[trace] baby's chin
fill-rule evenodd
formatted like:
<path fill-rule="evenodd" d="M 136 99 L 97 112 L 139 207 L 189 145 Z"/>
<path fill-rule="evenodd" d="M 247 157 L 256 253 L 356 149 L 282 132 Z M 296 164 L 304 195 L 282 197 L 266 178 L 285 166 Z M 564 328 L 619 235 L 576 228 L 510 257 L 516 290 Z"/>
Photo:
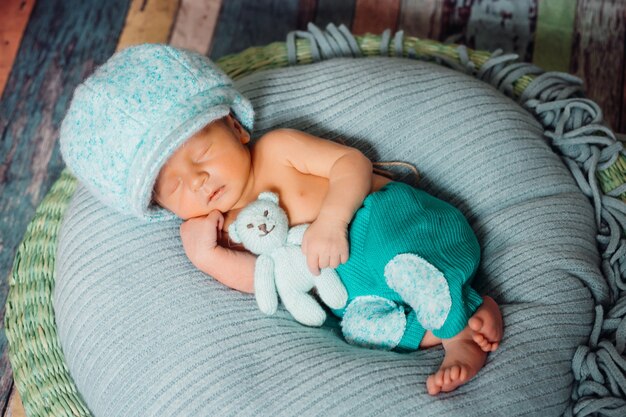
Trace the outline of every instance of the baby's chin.
<path fill-rule="evenodd" d="M 195 210 L 192 212 L 186 211 L 182 212 L 165 206 L 161 204 L 154 202 L 154 207 L 163 209 L 175 215 L 179 218 L 185 221 L 195 217 L 200 217 L 208 215 L 211 210 L 202 210 L 204 211 Z"/>
<path fill-rule="evenodd" d="M 192 218 L 202 217 L 206 217 L 213 209 L 206 209 L 202 210 L 196 210 L 198 211 L 180 213 L 174 212 L 177 216 L 184 220 L 188 220 Z"/>
<path fill-rule="evenodd" d="M 215 210 L 219 211 L 223 214 L 229 211 L 228 209 L 224 209 L 223 205 L 218 205 L 209 205 L 205 207 L 198 207 L 197 209 L 190 211 L 181 212 L 171 211 L 176 215 L 183 220 L 187 220 L 191 218 L 201 217 L 205 217 Z"/>
<path fill-rule="evenodd" d="M 215 201 L 209 201 L 204 204 L 200 203 L 196 200 L 186 203 L 182 203 L 183 210 L 176 210 L 172 207 L 168 207 L 155 201 L 153 203 L 155 206 L 160 207 L 175 214 L 175 215 L 183 220 L 199 217 L 204 217 L 216 210 L 221 212 L 223 214 L 232 210 L 237 202 L 237 195 L 232 193 L 230 189 L 225 189 L 222 195 Z"/>

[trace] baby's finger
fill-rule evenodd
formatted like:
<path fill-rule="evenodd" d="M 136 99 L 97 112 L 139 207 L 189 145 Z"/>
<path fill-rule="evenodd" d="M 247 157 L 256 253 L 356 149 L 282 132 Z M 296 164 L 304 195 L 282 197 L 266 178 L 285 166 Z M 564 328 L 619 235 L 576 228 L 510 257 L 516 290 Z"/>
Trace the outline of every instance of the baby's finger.
<path fill-rule="evenodd" d="M 206 220 L 211 222 L 217 225 L 220 221 L 220 219 L 223 220 L 223 217 L 221 213 L 217 210 L 213 210 L 206 216 Z"/>
<path fill-rule="evenodd" d="M 339 251 L 341 263 L 346 263 L 349 257 L 350 248 L 348 240 L 346 238 L 341 246 Z"/>
<path fill-rule="evenodd" d="M 330 267 L 334 269 L 338 267 L 341 261 L 341 256 L 340 254 L 336 254 L 331 257 L 331 261 L 329 265 Z"/>
<path fill-rule="evenodd" d="M 349 253 L 347 252 L 343 253 L 341 253 L 340 257 L 340 261 L 343 265 L 344 264 L 348 261 L 349 257 Z"/>
<path fill-rule="evenodd" d="M 320 274 L 319 267 L 319 259 L 317 255 L 311 255 L 307 256 L 307 264 L 309 269 L 313 275 L 317 276 Z"/>
<path fill-rule="evenodd" d="M 319 258 L 319 268 L 321 269 L 329 267 L 330 263 L 330 259 L 328 255 L 321 255 Z"/>

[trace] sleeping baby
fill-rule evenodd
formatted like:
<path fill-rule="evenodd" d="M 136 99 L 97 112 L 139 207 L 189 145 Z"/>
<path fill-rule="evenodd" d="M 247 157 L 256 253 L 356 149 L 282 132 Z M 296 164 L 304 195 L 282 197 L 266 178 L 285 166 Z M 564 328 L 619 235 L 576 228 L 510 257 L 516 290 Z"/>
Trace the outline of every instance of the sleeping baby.
<path fill-rule="evenodd" d="M 308 268 L 315 277 L 328 268 L 335 269 L 348 293 L 348 301 L 380 299 L 400 304 L 403 326 L 390 347 L 398 351 L 412 351 L 441 344 L 446 352 L 440 368 L 426 379 L 428 393 L 450 392 L 474 377 L 484 364 L 488 353 L 498 348 L 503 329 L 500 311 L 493 298 L 480 296 L 470 285 L 479 263 L 480 245 L 466 220 L 456 208 L 418 189 L 374 173 L 371 162 L 356 149 L 291 129 L 275 129 L 250 144 L 253 116 L 250 102 L 233 88 L 231 80 L 204 56 L 163 45 L 141 45 L 118 52 L 77 88 L 61 129 L 61 149 L 65 162 L 77 178 L 102 202 L 117 210 L 150 222 L 181 217 L 180 233 L 185 253 L 195 266 L 228 287 L 253 294 L 256 256 L 230 240 L 227 231 L 239 213 L 263 192 L 275 192 L 291 226 L 308 223 L 300 244 Z M 418 314 L 420 298 L 442 299 L 429 314 Z M 421 274 L 407 273 L 406 262 L 419 270 Z"/>

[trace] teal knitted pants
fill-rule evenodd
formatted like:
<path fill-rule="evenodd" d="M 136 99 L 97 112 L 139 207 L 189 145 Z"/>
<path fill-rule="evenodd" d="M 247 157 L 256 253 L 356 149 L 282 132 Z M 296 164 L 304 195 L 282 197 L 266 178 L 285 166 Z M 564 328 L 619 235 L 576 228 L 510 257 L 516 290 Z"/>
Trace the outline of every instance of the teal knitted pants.
<path fill-rule="evenodd" d="M 390 182 L 378 191 L 369 195 L 350 223 L 350 255 L 348 261 L 336 269 L 348 292 L 348 304 L 344 309 L 332 311 L 339 317 L 344 317 L 342 328 L 347 340 L 356 341 L 352 333 L 357 332 L 356 343 L 377 348 L 392 348 L 398 351 L 410 351 L 417 350 L 426 330 L 431 330 L 436 337 L 451 338 L 462 330 L 471 316 L 482 303 L 482 298 L 469 284 L 479 265 L 480 249 L 476 236 L 461 212 L 451 205 L 423 191 L 399 182 Z M 378 344 L 377 340 L 388 338 L 389 333 L 394 340 Z M 365 339 L 358 343 L 365 332 Z"/>

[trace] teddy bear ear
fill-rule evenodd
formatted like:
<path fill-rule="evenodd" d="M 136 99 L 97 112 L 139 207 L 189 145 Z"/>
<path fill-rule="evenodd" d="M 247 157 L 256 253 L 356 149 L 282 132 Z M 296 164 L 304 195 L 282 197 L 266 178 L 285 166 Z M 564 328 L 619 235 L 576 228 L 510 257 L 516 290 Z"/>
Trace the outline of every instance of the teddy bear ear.
<path fill-rule="evenodd" d="M 263 192 L 259 194 L 258 200 L 262 200 L 269 201 L 275 204 L 278 204 L 279 199 L 277 194 L 273 192 Z"/>
<path fill-rule="evenodd" d="M 229 239 L 236 243 L 241 243 L 241 239 L 237 231 L 236 225 L 236 221 L 232 223 L 231 224 L 228 229 Z"/>

